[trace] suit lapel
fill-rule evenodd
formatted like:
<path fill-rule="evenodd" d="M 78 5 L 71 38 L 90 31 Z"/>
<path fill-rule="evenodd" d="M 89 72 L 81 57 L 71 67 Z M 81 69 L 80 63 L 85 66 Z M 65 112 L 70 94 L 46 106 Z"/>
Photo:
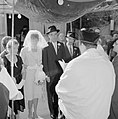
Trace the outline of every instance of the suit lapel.
<path fill-rule="evenodd" d="M 65 51 L 68 57 L 71 57 L 70 52 L 66 44 L 65 47 Z"/>

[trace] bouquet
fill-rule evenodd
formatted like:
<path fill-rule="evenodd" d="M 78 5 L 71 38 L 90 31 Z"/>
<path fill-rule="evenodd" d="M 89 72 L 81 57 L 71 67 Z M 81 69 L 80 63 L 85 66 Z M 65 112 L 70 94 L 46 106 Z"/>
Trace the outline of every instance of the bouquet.
<path fill-rule="evenodd" d="M 34 82 L 38 85 L 40 85 L 44 83 L 46 76 L 43 70 L 43 65 L 39 65 L 41 66 L 37 66 L 35 75 L 35 79 Z"/>

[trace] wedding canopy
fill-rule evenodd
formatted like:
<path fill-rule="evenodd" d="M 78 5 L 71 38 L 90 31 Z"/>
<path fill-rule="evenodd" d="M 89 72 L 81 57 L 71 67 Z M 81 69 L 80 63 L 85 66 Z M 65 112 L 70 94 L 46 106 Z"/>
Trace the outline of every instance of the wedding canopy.
<path fill-rule="evenodd" d="M 38 22 L 51 23 L 59 23 L 64 22 L 66 23 L 74 20 L 89 12 L 90 10 L 103 2 L 107 0 L 15 0 L 15 10 L 31 19 L 32 19 Z M 11 2 L 13 0 L 6 0 L 7 2 Z"/>
<path fill-rule="evenodd" d="M 92 11 L 89 12 L 99 12 L 112 11 L 118 10 L 118 0 L 117 0 L 113 2 L 112 1 L 108 3 L 104 3 L 100 5 L 99 5 L 96 7 L 90 10 Z"/>

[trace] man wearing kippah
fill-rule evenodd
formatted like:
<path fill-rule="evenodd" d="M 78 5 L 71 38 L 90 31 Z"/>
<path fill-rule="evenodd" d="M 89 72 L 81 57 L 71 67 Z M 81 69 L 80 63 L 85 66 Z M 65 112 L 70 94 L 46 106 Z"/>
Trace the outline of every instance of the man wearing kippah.
<path fill-rule="evenodd" d="M 107 119 L 109 115 L 110 106 L 111 102 L 111 98 L 114 90 L 115 84 L 115 75 L 113 66 L 111 62 L 104 55 L 104 53 L 100 53 L 100 51 L 97 47 L 97 42 L 100 36 L 93 31 L 85 30 L 80 32 L 82 32 L 83 39 L 82 37 L 79 46 L 81 53 L 81 55 L 74 59 L 70 61 L 66 67 L 64 72 L 61 76 L 60 80 L 57 85 L 56 87 L 56 91 L 60 99 L 59 102 L 59 106 L 62 111 L 67 119 Z"/>

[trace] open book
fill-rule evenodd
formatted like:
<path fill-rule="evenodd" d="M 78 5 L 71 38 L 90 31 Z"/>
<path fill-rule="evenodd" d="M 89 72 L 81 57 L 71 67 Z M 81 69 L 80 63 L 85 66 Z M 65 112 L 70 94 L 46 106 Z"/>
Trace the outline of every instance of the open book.
<path fill-rule="evenodd" d="M 58 61 L 63 70 L 64 70 L 67 64 L 68 63 L 64 63 L 66 62 L 62 59 L 62 61 L 60 60 Z"/>

